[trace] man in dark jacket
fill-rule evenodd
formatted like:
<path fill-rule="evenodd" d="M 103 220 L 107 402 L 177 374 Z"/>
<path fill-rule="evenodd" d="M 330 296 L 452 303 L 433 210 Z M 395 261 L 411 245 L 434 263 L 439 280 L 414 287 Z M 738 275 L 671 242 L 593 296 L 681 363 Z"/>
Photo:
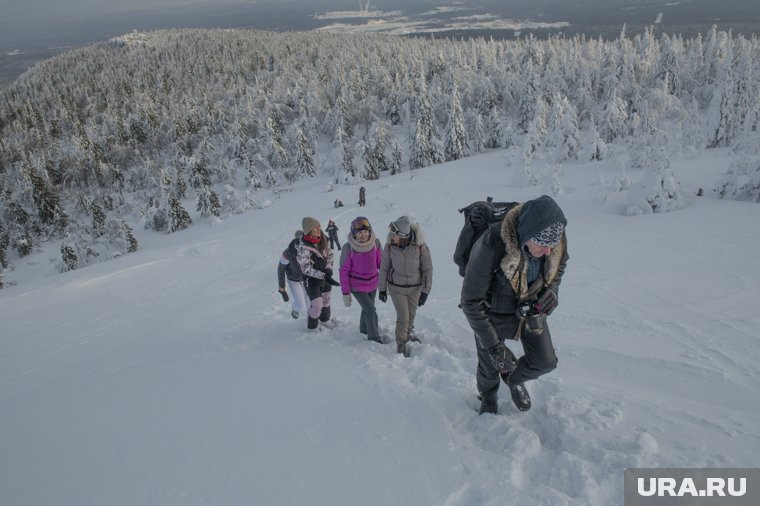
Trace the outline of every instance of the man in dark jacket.
<path fill-rule="evenodd" d="M 481 401 L 480 413 L 496 413 L 498 408 L 497 394 L 501 377 L 509 387 L 513 402 L 522 412 L 530 409 L 530 398 L 523 382 L 551 372 L 558 362 L 545 318 L 556 308 L 558 289 L 568 259 L 565 229 L 567 221 L 561 209 L 551 197 L 543 196 L 511 208 L 502 220 L 491 225 L 473 245 L 466 267 L 461 296 L 461 306 L 475 335 L 478 359 L 476 379 Z M 522 340 L 524 355 L 518 360 L 505 344 L 506 339 Z"/>

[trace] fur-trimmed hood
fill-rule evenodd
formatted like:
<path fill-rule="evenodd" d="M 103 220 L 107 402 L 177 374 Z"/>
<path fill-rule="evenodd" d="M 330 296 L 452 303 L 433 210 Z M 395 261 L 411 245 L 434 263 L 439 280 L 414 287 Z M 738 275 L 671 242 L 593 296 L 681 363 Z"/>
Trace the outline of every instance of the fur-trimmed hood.
<path fill-rule="evenodd" d="M 546 227 L 558 221 L 566 223 L 566 219 L 559 208 L 550 197 L 544 197 L 541 206 L 545 209 L 538 209 L 534 206 L 525 207 L 537 201 L 532 201 L 522 204 L 518 204 L 508 211 L 501 224 L 500 235 L 505 245 L 505 253 L 500 263 L 500 267 L 521 302 L 533 298 L 543 288 L 544 283 L 551 284 L 560 269 L 561 263 L 566 250 L 566 236 L 564 232 L 560 241 L 546 258 L 544 264 L 543 277 L 529 287 L 527 280 L 528 260 L 523 248 L 526 242 Z M 522 235 L 519 231 L 526 231 Z M 552 205 L 556 210 L 551 209 Z"/>

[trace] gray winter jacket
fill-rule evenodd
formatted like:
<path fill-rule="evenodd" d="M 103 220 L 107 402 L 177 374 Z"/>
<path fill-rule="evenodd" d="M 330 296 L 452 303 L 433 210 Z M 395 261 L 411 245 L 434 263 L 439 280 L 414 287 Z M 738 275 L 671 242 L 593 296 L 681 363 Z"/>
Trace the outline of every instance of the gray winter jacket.
<path fill-rule="evenodd" d="M 543 261 L 539 278 L 528 285 L 528 256 L 524 248 L 526 242 L 548 226 L 558 221 L 567 224 L 563 212 L 550 197 L 543 197 L 511 208 L 503 220 L 490 226 L 473 245 L 467 265 L 461 293 L 461 307 L 482 348 L 487 349 L 497 345 L 501 338 L 519 339 L 523 322 L 514 315 L 520 302 L 536 300 L 548 286 L 557 292 L 569 257 L 567 251 L 567 240 L 564 233 L 560 242 Z"/>
<path fill-rule="evenodd" d="M 392 244 L 391 240 L 392 234 L 388 236 L 383 252 L 379 276 L 379 284 L 378 289 L 382 291 L 389 290 L 394 292 L 409 293 L 419 289 L 425 293 L 431 293 L 433 277 L 433 266 L 430 251 L 424 240 L 424 236 L 416 223 L 412 228 L 414 235 L 412 242 L 407 246 L 403 248 Z"/>

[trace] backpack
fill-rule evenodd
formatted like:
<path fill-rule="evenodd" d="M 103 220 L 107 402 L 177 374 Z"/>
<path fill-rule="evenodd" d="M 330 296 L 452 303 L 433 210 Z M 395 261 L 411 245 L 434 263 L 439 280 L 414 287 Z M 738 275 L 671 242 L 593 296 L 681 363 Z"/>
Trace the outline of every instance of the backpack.
<path fill-rule="evenodd" d="M 496 222 L 500 222 L 511 208 L 517 204 L 517 202 L 499 202 L 477 201 L 465 207 L 457 210 L 464 215 L 464 224 L 460 232 L 457 242 L 453 259 L 459 268 L 459 272 L 460 276 L 464 277 L 467 263 L 470 255 L 470 251 L 475 242 L 486 230 L 490 225 Z"/>

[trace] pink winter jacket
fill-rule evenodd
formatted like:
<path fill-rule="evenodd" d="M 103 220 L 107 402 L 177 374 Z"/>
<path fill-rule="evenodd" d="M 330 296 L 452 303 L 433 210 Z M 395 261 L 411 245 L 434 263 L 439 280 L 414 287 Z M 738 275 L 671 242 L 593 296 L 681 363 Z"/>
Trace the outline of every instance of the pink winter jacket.
<path fill-rule="evenodd" d="M 340 266 L 340 283 L 342 294 L 347 295 L 351 292 L 358 292 L 369 293 L 376 289 L 378 285 L 378 274 L 382 259 L 382 250 L 380 241 L 376 239 L 374 248 L 366 252 L 358 252 L 353 250 L 348 242 L 344 247 L 341 255 Z"/>

